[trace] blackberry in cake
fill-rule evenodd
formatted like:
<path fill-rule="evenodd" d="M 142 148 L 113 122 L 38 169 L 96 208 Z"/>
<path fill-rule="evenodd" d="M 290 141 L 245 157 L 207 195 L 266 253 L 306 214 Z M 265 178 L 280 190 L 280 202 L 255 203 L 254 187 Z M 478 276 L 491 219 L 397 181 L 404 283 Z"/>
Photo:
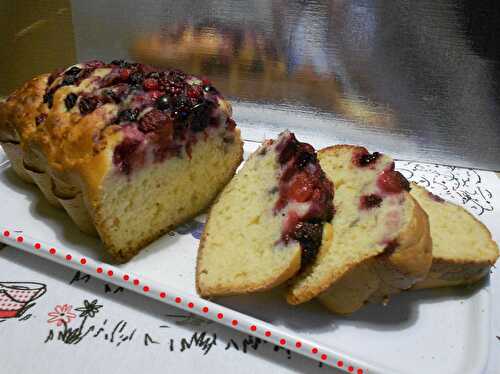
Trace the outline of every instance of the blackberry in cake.
<path fill-rule="evenodd" d="M 64 207 L 70 216 L 83 231 L 98 234 L 111 254 L 119 261 L 126 261 L 146 245 L 175 226 L 195 216 L 208 207 L 211 202 L 233 175 L 242 158 L 242 144 L 239 131 L 231 117 L 231 107 L 209 80 L 196 77 L 178 70 L 160 70 L 151 66 L 118 60 L 110 63 L 94 61 L 79 64 L 35 78 L 16 91 L 4 102 L 0 104 L 0 141 L 19 176 L 38 185 L 51 204 Z"/>
<path fill-rule="evenodd" d="M 290 304 L 299 304 L 317 297 L 330 310 L 337 313 L 351 313 L 363 306 L 368 301 L 378 301 L 407 288 L 426 276 L 431 265 L 432 255 L 432 248 L 427 215 L 409 193 L 410 187 L 409 182 L 398 172 L 394 170 L 394 161 L 388 156 L 378 153 L 370 153 L 363 147 L 341 145 L 327 148 L 318 152 L 318 157 L 322 168 L 335 185 L 335 193 L 334 202 L 336 213 L 331 221 L 333 232 L 333 240 L 327 245 L 322 247 L 316 258 L 293 282 L 288 292 L 287 299 Z"/>
<path fill-rule="evenodd" d="M 268 140 L 250 156 L 239 172 L 225 188 L 211 210 L 200 244 L 197 263 L 196 282 L 199 294 L 205 297 L 263 291 L 278 285 L 298 273 L 302 267 L 313 261 L 321 247 L 331 240 L 331 231 L 327 223 L 334 215 L 333 200 L 333 186 L 322 171 L 313 148 L 308 144 L 299 142 L 291 132 L 283 132 L 276 140 Z"/>

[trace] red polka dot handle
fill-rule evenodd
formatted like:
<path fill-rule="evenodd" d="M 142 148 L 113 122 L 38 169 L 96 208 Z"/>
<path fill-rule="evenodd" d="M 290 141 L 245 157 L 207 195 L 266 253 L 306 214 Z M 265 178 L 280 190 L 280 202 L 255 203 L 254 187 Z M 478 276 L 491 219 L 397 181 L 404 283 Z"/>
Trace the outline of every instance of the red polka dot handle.
<path fill-rule="evenodd" d="M 104 280 L 159 300 L 163 302 L 215 321 L 242 332 L 262 338 L 276 345 L 292 350 L 349 373 L 364 374 L 369 372 L 365 368 L 337 352 L 304 339 L 299 339 L 270 324 L 195 296 L 168 289 L 164 285 L 158 284 L 138 275 L 123 272 L 121 269 L 105 263 L 100 263 L 89 257 L 84 257 L 60 248 L 53 247 L 31 239 L 18 231 L 3 229 L 0 238 L 6 244 L 43 257 L 48 257 L 64 265 L 95 276 Z"/>

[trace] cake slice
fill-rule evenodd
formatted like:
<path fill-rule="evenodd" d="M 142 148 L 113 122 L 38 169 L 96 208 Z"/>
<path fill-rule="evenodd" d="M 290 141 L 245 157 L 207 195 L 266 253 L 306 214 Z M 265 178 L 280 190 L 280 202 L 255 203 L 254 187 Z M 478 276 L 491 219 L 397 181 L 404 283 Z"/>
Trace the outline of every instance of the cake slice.
<path fill-rule="evenodd" d="M 324 225 L 333 215 L 333 187 L 321 169 L 314 150 L 310 145 L 298 142 L 291 132 L 283 132 L 276 141 L 268 140 L 251 155 L 239 172 L 227 186 L 211 209 L 200 243 L 197 263 L 196 282 L 198 293 L 204 297 L 245 293 L 267 290 L 289 279 L 314 258 L 320 246 L 328 242 L 332 234 Z"/>
<path fill-rule="evenodd" d="M 315 260 L 293 282 L 286 297 L 290 304 L 300 304 L 316 297 L 332 311 L 338 313 L 352 313 L 368 301 L 378 301 L 401 290 L 410 288 L 415 282 L 425 277 L 431 265 L 432 255 L 428 219 L 425 213 L 409 193 L 410 186 L 408 181 L 398 172 L 394 170 L 394 162 L 390 157 L 376 152 L 371 154 L 363 147 L 340 145 L 321 150 L 317 153 L 321 166 L 336 188 L 334 202 L 336 213 L 331 222 L 333 230 L 333 239 L 330 244 L 322 247 Z"/>
<path fill-rule="evenodd" d="M 173 69 L 165 70 L 146 65 L 118 60 L 110 63 L 91 61 L 74 65 L 33 79 L 0 104 L 0 140 L 14 169 L 22 179 L 35 182 L 48 200 L 55 205 L 62 206 L 82 231 L 99 235 L 110 254 L 119 262 L 127 261 L 150 242 L 205 210 L 231 178 L 242 159 L 243 147 L 239 131 L 231 117 L 231 107 L 210 81 Z"/>
<path fill-rule="evenodd" d="M 433 244 L 433 261 L 429 273 L 425 279 L 416 283 L 412 289 L 418 289 L 461 285 L 474 283 L 487 275 L 490 269 L 495 263 L 499 256 L 499 249 L 487 228 L 471 214 L 461 207 L 446 201 L 414 183 L 412 183 L 411 195 L 416 199 L 429 216 L 430 227 Z"/>

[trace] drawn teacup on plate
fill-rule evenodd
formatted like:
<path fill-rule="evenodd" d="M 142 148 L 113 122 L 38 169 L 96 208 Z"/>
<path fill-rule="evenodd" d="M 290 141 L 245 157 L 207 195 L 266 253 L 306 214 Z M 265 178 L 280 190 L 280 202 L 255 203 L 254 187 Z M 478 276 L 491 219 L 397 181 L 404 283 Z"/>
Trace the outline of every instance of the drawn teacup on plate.
<path fill-rule="evenodd" d="M 11 318 L 19 316 L 29 304 L 31 302 L 42 296 L 46 291 L 46 285 L 44 284 L 33 282 L 0 282 L 0 318 Z"/>

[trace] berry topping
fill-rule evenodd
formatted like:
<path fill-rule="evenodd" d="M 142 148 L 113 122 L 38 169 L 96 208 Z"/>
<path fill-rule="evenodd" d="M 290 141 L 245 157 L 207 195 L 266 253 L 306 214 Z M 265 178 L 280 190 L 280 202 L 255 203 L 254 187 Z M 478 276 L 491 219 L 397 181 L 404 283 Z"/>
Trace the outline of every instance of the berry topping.
<path fill-rule="evenodd" d="M 143 73 L 139 71 L 136 71 L 132 73 L 129 78 L 129 82 L 133 85 L 142 85 L 142 84 L 144 80 L 144 75 Z"/>
<path fill-rule="evenodd" d="M 397 171 L 391 170 L 384 170 L 379 176 L 377 180 L 377 185 L 383 192 L 391 194 L 392 193 L 399 193 L 403 191 L 410 191 L 410 185 L 408 181 L 402 174 Z"/>
<path fill-rule="evenodd" d="M 115 65 L 121 68 L 126 68 L 130 67 L 131 64 L 123 60 L 114 60 L 109 64 L 114 65 Z"/>
<path fill-rule="evenodd" d="M 298 141 L 287 141 L 286 140 L 277 145 L 277 150 L 279 153 L 279 159 L 278 159 L 281 164 L 287 163 L 297 152 Z"/>
<path fill-rule="evenodd" d="M 92 60 L 84 63 L 85 67 L 89 68 L 90 69 L 95 69 L 100 68 L 106 65 L 105 64 L 105 63 L 99 60 Z"/>
<path fill-rule="evenodd" d="M 291 182 L 291 184 L 289 188 L 288 193 L 289 198 L 294 200 L 298 202 L 305 202 L 309 200 L 313 194 L 314 190 L 314 184 L 312 179 L 308 175 L 304 173 L 300 173 L 295 175 Z"/>
<path fill-rule="evenodd" d="M 96 108 L 98 106 L 99 102 L 98 98 L 94 97 L 84 97 L 79 100 L 79 109 L 82 115 L 84 115 L 93 112 Z"/>
<path fill-rule="evenodd" d="M 315 257 L 322 242 L 323 228 L 323 223 L 300 222 L 295 225 L 294 229 L 291 234 L 294 239 L 300 242 L 302 251 L 301 261 L 301 266 L 307 265 L 312 262 Z"/>
<path fill-rule="evenodd" d="M 68 112 L 77 106 L 82 115 L 88 114 L 105 104 L 117 113 L 116 118 L 105 125 L 121 124 L 121 131 L 125 132 L 123 147 L 116 147 L 114 160 L 116 166 L 127 174 L 137 165 L 141 165 L 140 159 L 149 160 L 145 155 L 146 149 L 151 148 L 154 161 L 161 161 L 168 157 L 181 157 L 184 150 L 189 156 L 195 143 L 207 139 L 211 128 L 224 127 L 222 137 L 225 142 L 234 142 L 235 122 L 225 116 L 225 111 L 219 109 L 218 92 L 207 79 L 200 84 L 199 78 L 188 75 L 179 70 L 159 70 L 152 66 L 120 60 L 115 60 L 108 64 L 95 60 L 53 72 L 49 77 L 43 100 L 51 109 L 55 100 L 63 101 Z M 81 86 L 81 92 L 77 93 L 70 92 L 60 97 L 54 94 L 62 87 L 72 85 Z M 40 116 L 35 120 L 38 126 L 45 118 Z M 147 146 L 134 145 L 144 141 Z M 99 68 L 106 68 L 98 73 L 93 72 Z M 205 132 L 204 136 L 197 136 L 197 132 Z M 103 111 L 103 117 L 107 118 L 108 111 Z M 97 136 L 95 141 L 99 142 L 102 137 Z M 82 82 L 90 83 L 81 85 Z"/>
<path fill-rule="evenodd" d="M 302 250 L 302 265 L 309 263 L 314 258 L 321 243 L 323 226 L 324 222 L 332 219 L 334 214 L 333 201 L 333 187 L 331 183 L 326 177 L 319 164 L 313 147 L 308 144 L 298 142 L 292 133 L 282 134 L 275 147 L 281 167 L 281 174 L 279 182 L 279 197 L 274 209 L 276 214 L 287 206 L 291 206 L 287 213 L 281 237 L 286 244 L 290 238 L 300 242 Z M 273 142 L 267 142 L 261 149 L 260 154 L 266 154 L 262 150 L 273 146 Z M 288 204 L 291 202 L 303 204 L 296 209 L 294 204 Z"/>
<path fill-rule="evenodd" d="M 131 71 L 128 69 L 124 68 L 120 68 L 118 72 L 119 77 L 121 81 L 125 82 L 129 79 Z"/>
<path fill-rule="evenodd" d="M 182 120 L 185 120 L 189 115 L 191 108 L 190 109 L 191 104 L 189 100 L 184 96 L 178 96 L 176 101 L 175 102 L 174 110 L 173 115 L 178 118 Z"/>
<path fill-rule="evenodd" d="M 65 104 L 66 107 L 68 111 L 72 109 L 75 105 L 78 98 L 78 96 L 74 93 L 69 93 L 64 100 Z"/>
<path fill-rule="evenodd" d="M 37 126 L 44 122 L 47 117 L 47 114 L 43 113 L 39 115 L 35 118 L 36 127 Z"/>
<path fill-rule="evenodd" d="M 141 119 L 138 127 L 141 132 L 145 133 L 149 132 L 154 131 L 165 125 L 169 119 L 167 115 L 161 111 L 157 109 L 153 109 L 144 115 Z"/>
<path fill-rule="evenodd" d="M 296 160 L 296 165 L 298 169 L 304 169 L 308 164 L 316 161 L 316 155 L 314 151 L 314 149 L 312 149 L 311 153 L 309 150 L 305 152 L 300 153 Z"/>
<path fill-rule="evenodd" d="M 196 105 L 191 109 L 190 122 L 190 129 L 195 132 L 203 131 L 210 123 L 210 112 L 212 107 L 211 103 L 207 102 L 203 102 Z"/>
<path fill-rule="evenodd" d="M 65 75 L 63 79 L 62 84 L 64 86 L 71 85 L 75 84 L 76 78 L 76 76 L 72 75 Z"/>
<path fill-rule="evenodd" d="M 63 72 L 63 69 L 56 69 L 55 71 L 51 73 L 48 79 L 47 84 L 49 86 L 53 83 L 56 78 Z"/>
<path fill-rule="evenodd" d="M 141 140 L 139 139 L 125 137 L 121 144 L 120 144 L 115 148 L 113 156 L 113 162 L 118 166 L 119 170 L 128 175 L 132 171 L 133 155 L 141 144 Z"/>
<path fill-rule="evenodd" d="M 361 167 L 372 166 L 370 165 L 375 164 L 378 159 L 381 155 L 379 152 L 370 153 L 365 149 L 359 152 L 358 152 L 353 155 L 353 159 L 352 161 L 356 166 Z"/>
<path fill-rule="evenodd" d="M 157 90 L 159 87 L 159 83 L 157 79 L 152 78 L 148 78 L 144 80 L 143 86 L 146 91 L 150 91 Z"/>
<path fill-rule="evenodd" d="M 171 107 L 171 101 L 169 96 L 168 95 L 164 95 L 164 96 L 159 97 L 156 103 L 157 108 L 161 110 L 169 110 Z"/>
<path fill-rule="evenodd" d="M 137 109 L 125 109 L 119 113 L 117 118 L 116 123 L 127 122 L 135 122 L 139 114 L 139 110 Z"/>
<path fill-rule="evenodd" d="M 360 197 L 360 208 L 363 209 L 370 209 L 375 207 L 379 207 L 382 202 L 382 198 L 379 196 L 375 194 L 372 194 L 368 195 L 364 195 Z"/>
<path fill-rule="evenodd" d="M 76 66 L 74 66 L 69 69 L 65 71 L 64 75 L 67 76 L 76 76 L 80 73 L 82 69 Z"/>
<path fill-rule="evenodd" d="M 51 108 L 53 104 L 53 93 L 49 91 L 43 95 L 43 102 L 47 104 L 49 108 Z"/>
<path fill-rule="evenodd" d="M 147 78 L 159 79 L 160 77 L 160 73 L 158 72 L 152 72 L 148 74 L 147 73 Z"/>

